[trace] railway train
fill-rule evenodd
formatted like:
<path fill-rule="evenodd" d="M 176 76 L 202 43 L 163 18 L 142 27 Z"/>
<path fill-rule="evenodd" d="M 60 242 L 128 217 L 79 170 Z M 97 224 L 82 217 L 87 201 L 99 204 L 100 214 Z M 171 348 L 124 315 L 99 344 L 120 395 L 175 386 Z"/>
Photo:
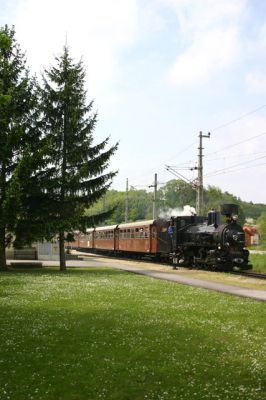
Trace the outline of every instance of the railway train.
<path fill-rule="evenodd" d="M 236 269 L 241 270 L 251 269 L 252 267 L 249 263 L 249 252 L 245 247 L 245 237 L 243 229 L 237 222 L 238 205 L 233 204 L 222 204 L 220 212 L 211 209 L 206 217 L 196 215 L 171 217 L 170 219 L 160 219 L 118 224 L 119 225 L 106 226 L 89 229 L 84 233 L 75 232 L 74 237 L 74 242 L 69 243 L 69 247 L 77 250 L 103 254 L 140 258 L 147 257 L 161 261 L 170 261 L 174 268 L 180 266 L 224 271 Z M 221 214 L 225 217 L 225 222 L 221 224 L 220 219 Z"/>

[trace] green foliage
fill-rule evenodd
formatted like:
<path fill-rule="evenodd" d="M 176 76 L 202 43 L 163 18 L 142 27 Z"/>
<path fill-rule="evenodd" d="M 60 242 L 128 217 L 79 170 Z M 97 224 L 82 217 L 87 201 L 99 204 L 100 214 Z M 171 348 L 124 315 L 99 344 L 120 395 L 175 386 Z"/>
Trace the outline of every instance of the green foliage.
<path fill-rule="evenodd" d="M 5 254 L 6 234 L 10 239 L 10 233 L 15 231 L 17 223 L 21 215 L 21 199 L 23 191 L 23 181 L 20 173 L 22 164 L 25 157 L 26 149 L 30 157 L 34 152 L 33 146 L 38 139 L 36 124 L 36 116 L 35 111 L 38 103 L 36 92 L 36 84 L 35 80 L 30 78 L 25 63 L 25 58 L 16 41 L 14 28 L 9 29 L 6 25 L 5 27 L 0 28 L 0 138 L 0 267 L 5 268 Z M 28 166 L 28 176 L 31 173 Z"/>
<path fill-rule="evenodd" d="M 184 205 L 189 205 L 195 208 L 196 204 L 195 202 L 196 200 L 195 189 L 190 185 L 180 180 L 173 179 L 169 181 L 161 188 L 158 191 L 159 207 L 164 211 L 169 208 L 173 209 L 178 208 L 183 208 Z"/>
<path fill-rule="evenodd" d="M 112 214 L 107 216 L 107 218 L 104 218 L 104 224 L 109 225 L 117 224 L 125 222 L 125 205 L 126 197 L 125 192 L 121 192 L 114 190 L 109 190 L 106 194 L 104 198 L 100 199 L 94 206 L 86 210 L 86 215 L 90 216 L 104 211 L 113 208 Z M 143 220 L 152 219 L 153 198 L 153 194 L 144 190 L 140 190 L 130 189 L 128 193 L 128 221 L 130 222 L 138 220 Z"/>
<path fill-rule="evenodd" d="M 84 216 L 84 210 L 92 205 L 105 194 L 110 185 L 115 173 L 111 172 L 104 173 L 109 164 L 110 158 L 117 149 L 117 145 L 113 146 L 106 150 L 109 138 L 96 145 L 93 142 L 93 134 L 98 116 L 92 112 L 93 102 L 86 104 L 85 79 L 85 72 L 81 62 L 75 64 L 71 58 L 68 49 L 64 48 L 63 55 L 56 59 L 55 66 L 45 71 L 43 78 L 43 86 L 40 91 L 41 99 L 42 126 L 45 146 L 45 150 L 40 159 L 43 163 L 31 178 L 31 186 L 34 191 L 31 195 L 31 200 L 28 210 L 28 214 L 20 226 L 20 235 L 32 240 L 32 237 L 26 226 L 31 220 L 34 236 L 38 233 L 44 237 L 59 235 L 60 247 L 60 266 L 64 269 L 64 238 L 75 229 L 83 230 L 87 227 L 94 225 L 111 213 L 100 213 L 96 215 Z"/>
<path fill-rule="evenodd" d="M 157 205 L 158 215 L 170 216 L 171 211 L 177 209 L 183 209 L 184 205 L 189 205 L 195 208 L 196 202 L 196 189 L 179 180 L 171 180 L 158 190 Z M 260 215 L 261 211 L 266 209 L 266 205 L 261 205 L 246 203 L 232 194 L 225 192 L 218 188 L 210 185 L 204 192 L 204 200 L 205 204 L 204 211 L 204 215 L 207 215 L 208 211 L 213 208 L 219 210 L 221 204 L 226 203 L 231 203 L 239 205 L 239 217 L 238 222 L 244 225 L 245 219 L 253 215 Z M 125 192 L 110 190 L 106 194 L 105 199 L 101 199 L 92 207 L 85 212 L 88 215 L 101 212 L 104 208 L 104 203 L 107 210 L 113 206 L 115 209 L 113 215 L 109 218 L 105 219 L 105 224 L 115 224 L 124 222 L 125 218 Z M 143 190 L 135 190 L 131 189 L 128 193 L 128 205 L 129 221 L 133 221 L 147 219 L 152 219 L 153 193 Z"/>
<path fill-rule="evenodd" d="M 259 218 L 258 217 L 257 224 L 258 230 L 260 237 L 261 245 L 266 245 L 266 212 L 263 212 Z"/>
<path fill-rule="evenodd" d="M 262 254 L 250 254 L 249 259 L 250 263 L 252 264 L 253 268 L 252 268 L 254 272 L 258 272 L 261 273 L 266 274 L 266 253 Z"/>

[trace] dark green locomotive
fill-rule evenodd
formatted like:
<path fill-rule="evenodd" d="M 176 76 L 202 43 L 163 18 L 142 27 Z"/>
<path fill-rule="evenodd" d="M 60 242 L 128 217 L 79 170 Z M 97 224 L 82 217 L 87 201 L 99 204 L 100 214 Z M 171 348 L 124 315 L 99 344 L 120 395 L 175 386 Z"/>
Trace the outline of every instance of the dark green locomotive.
<path fill-rule="evenodd" d="M 221 213 L 214 210 L 209 211 L 207 218 L 195 215 L 189 216 L 172 217 L 169 223 L 168 233 L 169 237 L 170 255 L 173 261 L 174 268 L 177 266 L 186 266 L 196 268 L 219 270 L 233 270 L 235 269 L 244 270 L 253 268 L 248 262 L 249 255 L 249 251 L 245 249 L 245 237 L 243 229 L 237 222 L 238 206 L 233 204 L 225 204 L 221 206 Z M 225 222 L 220 225 L 220 215 L 225 215 Z"/>

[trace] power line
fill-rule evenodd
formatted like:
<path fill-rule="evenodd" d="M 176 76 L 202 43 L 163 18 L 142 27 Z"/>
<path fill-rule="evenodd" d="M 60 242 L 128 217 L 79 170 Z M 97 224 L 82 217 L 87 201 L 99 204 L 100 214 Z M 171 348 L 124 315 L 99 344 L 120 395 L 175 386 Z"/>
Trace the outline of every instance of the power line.
<path fill-rule="evenodd" d="M 223 124 L 212 129 L 211 128 L 211 132 L 213 132 L 223 128 L 237 122 L 246 117 L 266 107 L 266 105 L 263 105 L 259 107 L 247 113 L 246 113 L 235 119 Z"/>
<path fill-rule="evenodd" d="M 226 175 L 226 174 L 238 172 L 244 170 L 248 169 L 247 168 L 246 166 L 243 167 L 238 169 L 225 172 L 221 172 L 216 174 L 217 175 L 211 175 L 213 176 L 222 175 L 222 174 Z M 258 164 L 252 165 L 248 167 L 249 169 L 259 167 L 265 165 L 266 165 L 266 163 L 262 163 Z M 210 177 L 209 175 L 208 178 Z"/>
<path fill-rule="evenodd" d="M 236 146 L 240 144 L 242 144 L 255 139 L 260 137 L 264 135 L 266 135 L 266 132 L 264 132 L 260 134 L 241 141 L 233 144 L 231 144 L 223 148 L 218 150 L 218 151 L 206 154 L 205 157 L 219 153 L 223 151 L 223 150 L 227 150 L 228 148 L 232 149 L 231 148 Z"/>
<path fill-rule="evenodd" d="M 221 173 L 226 173 L 226 171 L 230 172 L 230 170 L 241 165 L 246 165 L 253 162 L 261 159 L 266 158 L 266 154 L 265 156 L 258 157 L 252 160 L 242 162 L 225 168 L 211 172 L 210 173 L 205 175 L 205 177 L 215 176 L 220 174 Z"/>
<path fill-rule="evenodd" d="M 206 162 L 211 162 L 221 160 L 225 160 L 229 158 L 239 158 L 248 157 L 261 154 L 265 154 L 266 152 L 266 151 L 262 151 L 264 152 L 249 153 L 245 154 L 239 154 L 241 153 L 230 155 L 225 155 L 221 157 L 219 157 L 212 159 L 206 160 Z"/>
<path fill-rule="evenodd" d="M 266 104 L 265 104 L 244 114 L 239 116 L 239 117 L 225 123 L 221 125 L 217 126 L 210 130 L 212 132 L 218 131 L 219 130 L 230 125 L 239 121 L 253 114 L 266 107 Z M 253 140 L 262 136 L 266 134 L 266 132 L 263 132 L 263 133 L 241 141 L 231 145 L 229 145 L 223 148 L 218 151 L 206 154 L 205 157 L 209 157 L 210 155 L 214 155 L 228 149 L 243 143 Z M 194 141 L 181 150 L 175 155 L 168 159 L 166 162 L 168 162 L 183 153 L 190 149 L 190 148 L 196 144 L 196 141 Z M 186 168 L 186 164 L 193 163 L 194 165 L 195 161 L 195 158 L 194 160 L 190 160 L 186 163 L 178 164 L 180 165 L 175 166 L 175 168 L 184 170 L 187 169 L 191 169 L 188 165 Z M 146 175 L 144 176 L 148 176 L 148 171 L 153 171 L 157 169 L 159 173 L 165 171 L 165 167 L 163 168 L 154 167 L 154 168 L 148 170 Z M 143 188 L 149 186 L 147 185 L 133 185 L 138 187 L 142 186 Z M 219 159 L 218 157 L 217 159 L 211 160 L 205 160 L 208 161 L 214 161 Z"/>

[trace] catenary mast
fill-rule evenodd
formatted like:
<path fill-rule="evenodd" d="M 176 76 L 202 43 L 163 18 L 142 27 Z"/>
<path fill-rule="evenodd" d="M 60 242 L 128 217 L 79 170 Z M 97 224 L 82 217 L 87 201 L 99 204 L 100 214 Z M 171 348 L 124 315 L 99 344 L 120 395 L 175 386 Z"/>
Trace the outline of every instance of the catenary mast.
<path fill-rule="evenodd" d="M 198 173 L 197 192 L 196 205 L 196 209 L 197 215 L 202 215 L 203 213 L 203 154 L 202 139 L 205 138 L 210 138 L 210 131 L 207 135 L 203 135 L 201 131 L 199 136 L 199 140 L 198 167 L 197 166 Z"/>

